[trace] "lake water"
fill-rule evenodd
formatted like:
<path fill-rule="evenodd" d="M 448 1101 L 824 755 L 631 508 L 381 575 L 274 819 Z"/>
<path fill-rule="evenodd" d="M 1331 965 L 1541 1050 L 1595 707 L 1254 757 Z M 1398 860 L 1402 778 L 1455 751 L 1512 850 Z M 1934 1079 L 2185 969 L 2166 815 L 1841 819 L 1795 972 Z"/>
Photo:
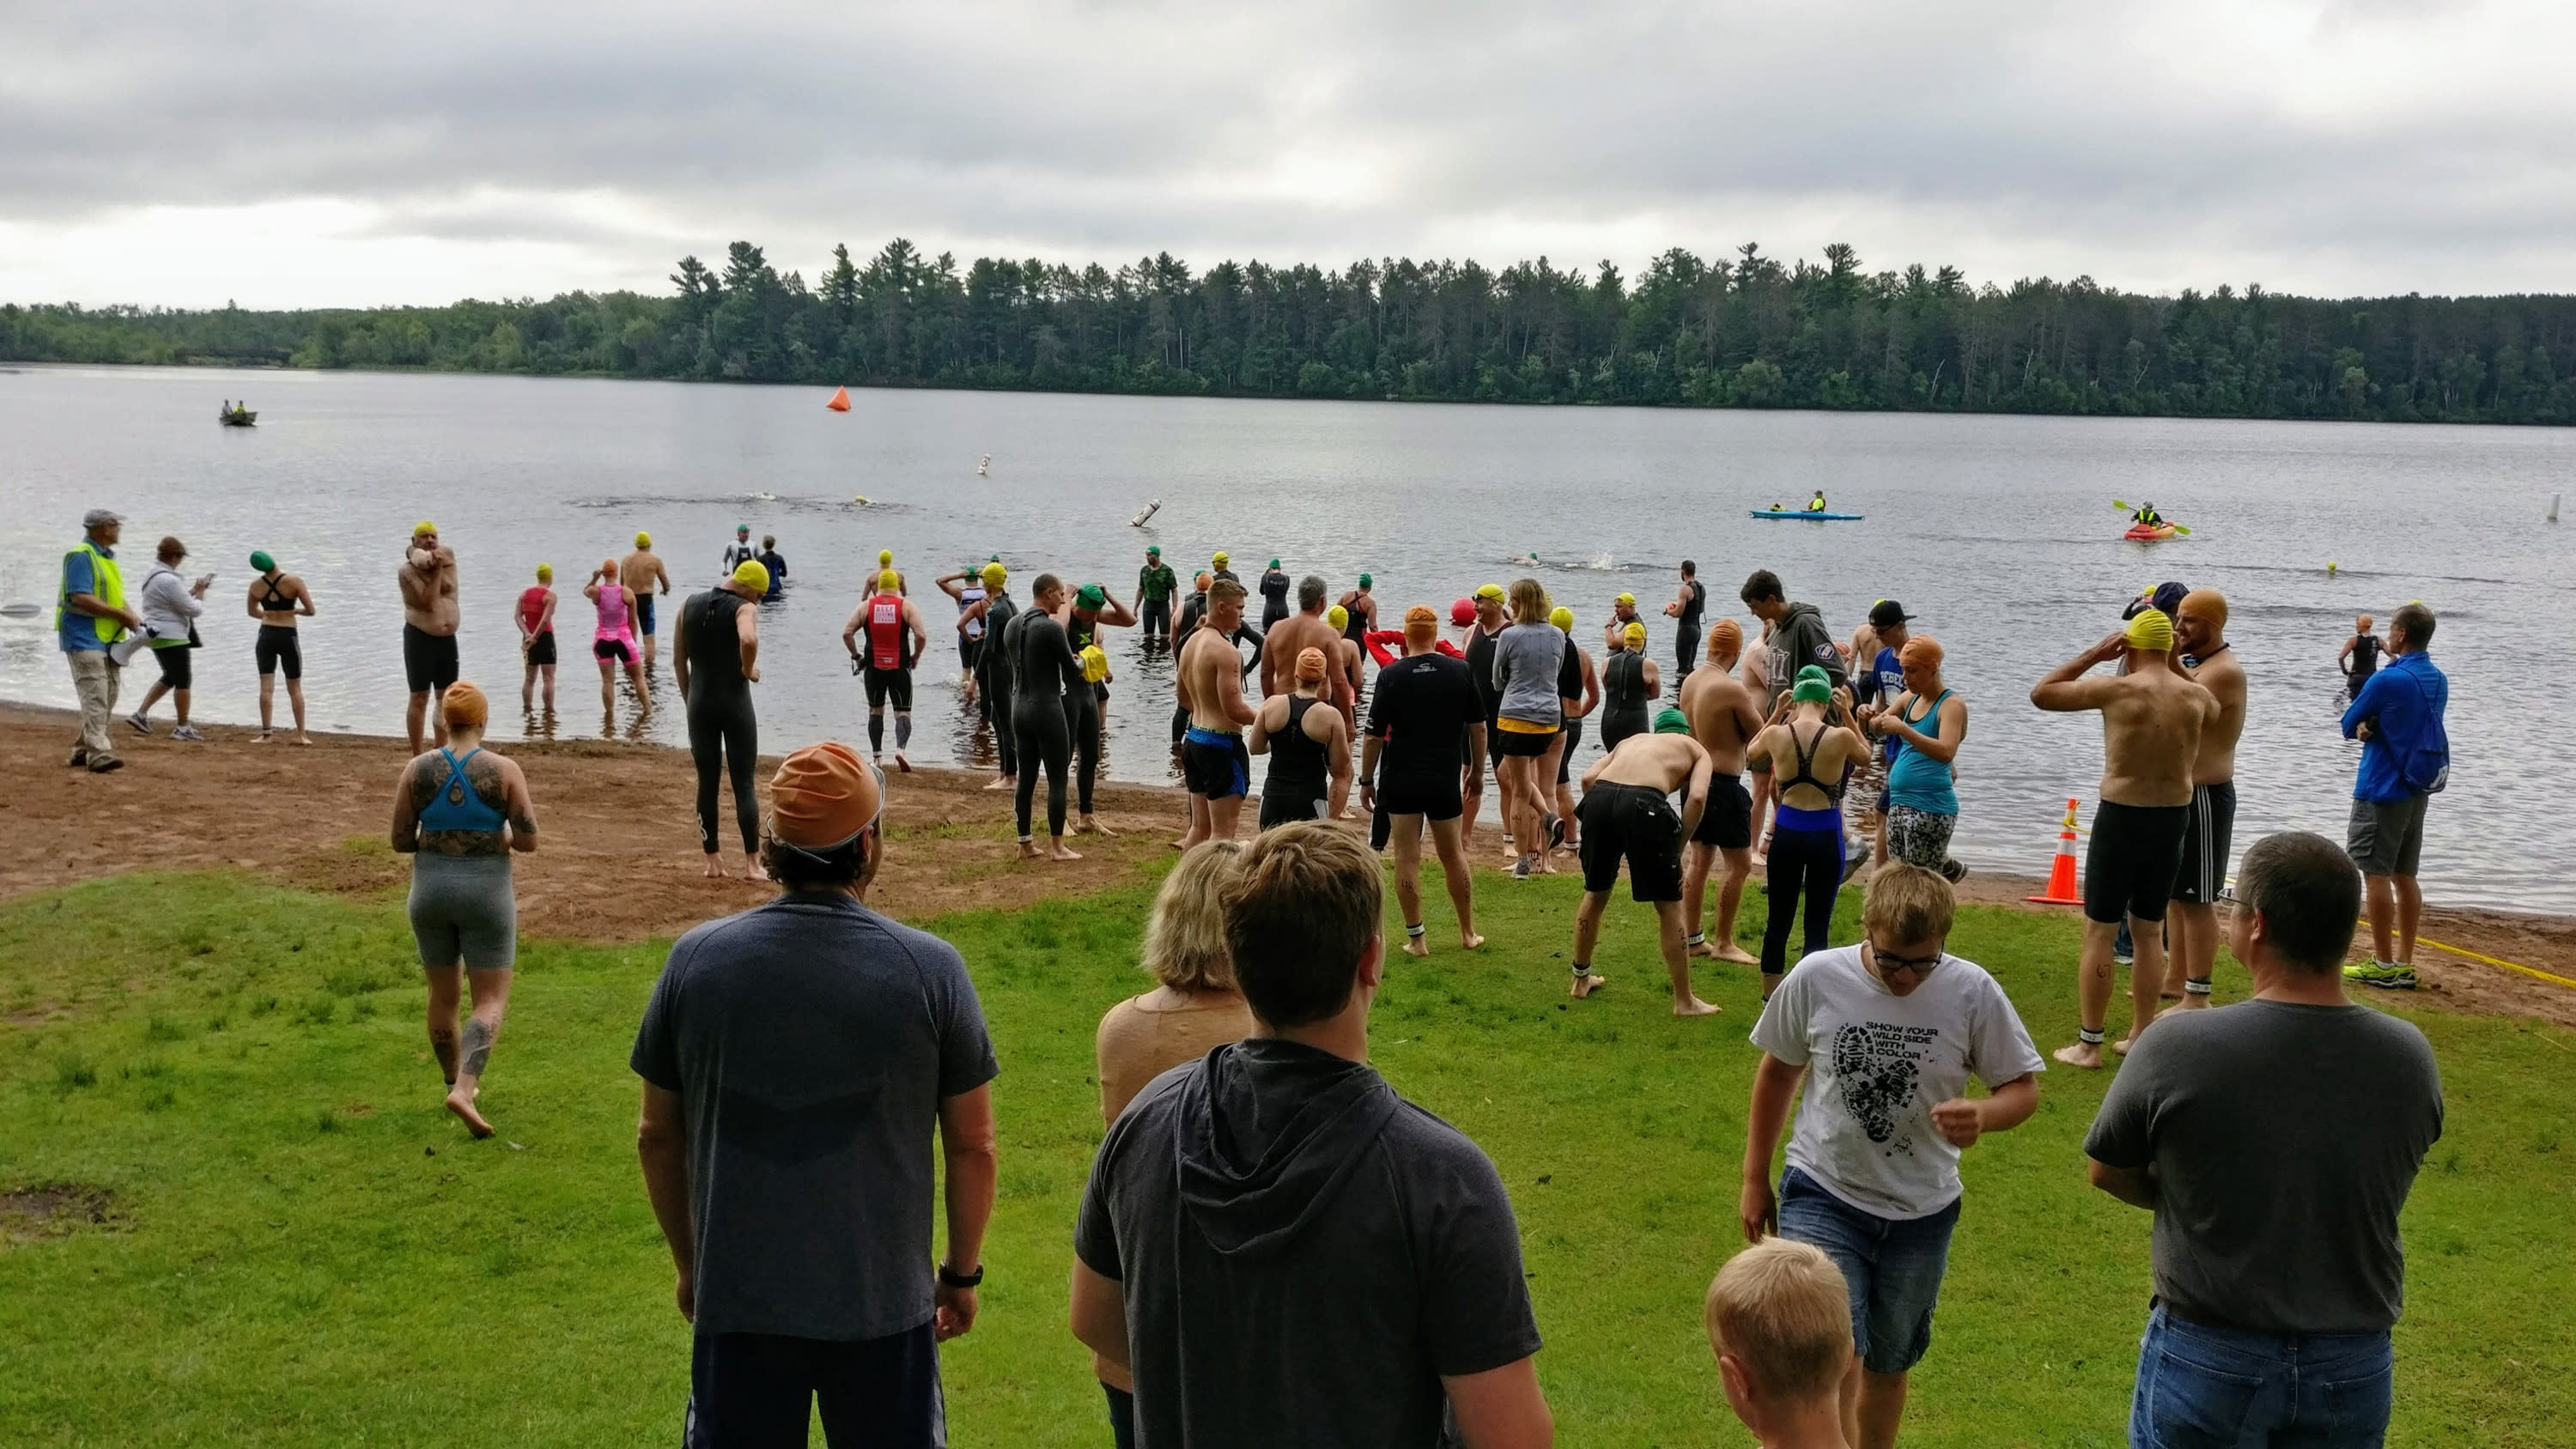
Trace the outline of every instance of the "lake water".
<path fill-rule="evenodd" d="M 772 751 L 826 736 L 864 742 L 865 704 L 837 637 L 881 548 L 893 548 L 934 631 L 914 753 L 932 763 L 990 763 L 958 695 L 934 575 L 999 552 L 1020 595 L 1042 569 L 1132 592 L 1143 546 L 1159 542 L 1183 576 L 1221 547 L 1249 579 L 1272 554 L 1343 589 L 1368 569 L 1391 619 L 1413 601 L 1445 606 L 1528 551 L 1589 644 L 1621 589 L 1640 596 L 1669 678 L 1670 624 L 1654 612 L 1689 556 L 1725 615 L 1746 572 L 1768 566 L 1844 636 L 1878 597 L 1899 598 L 1948 649 L 1950 681 L 1972 701 L 1958 853 L 1974 867 L 2043 871 L 2065 797 L 2093 798 L 2101 761 L 2092 718 L 2042 715 L 2025 701 L 2036 677 L 2116 627 L 2122 601 L 2163 578 L 2222 588 L 2233 602 L 2232 640 L 2254 683 L 2240 766 L 2239 848 L 2264 830 L 2298 825 L 2340 838 L 2357 748 L 2339 739 L 2337 652 L 2355 616 L 2423 599 L 2441 614 L 2434 656 L 2452 676 L 2453 786 L 2435 802 L 2422 869 L 2441 901 L 2576 912 L 2576 774 L 2560 758 L 2569 669 L 2561 636 L 2576 590 L 2567 532 L 2542 520 L 2551 495 L 2576 479 L 2576 430 L 2232 422 L 1428 406 L 867 391 L 835 415 L 815 390 L 507 377 L 30 368 L 0 372 L 0 603 L 50 604 L 59 559 L 91 505 L 124 511 L 133 584 L 159 535 L 176 532 L 217 576 L 197 669 L 196 712 L 215 723 L 256 720 L 246 554 L 263 547 L 312 585 L 321 613 L 305 623 L 306 683 L 317 728 L 399 733 L 403 707 L 394 570 L 414 520 L 433 517 L 461 558 L 464 672 L 494 694 L 498 737 L 520 732 L 512 603 L 539 560 L 553 561 L 566 602 L 558 736 L 634 736 L 631 703 L 602 724 L 579 586 L 590 566 L 647 528 L 684 589 L 706 586 L 737 521 L 778 537 L 792 586 L 763 616 L 761 740 Z M 1169 665 L 1116 630 L 1108 772 L 1120 780 L 1168 780 Z M 0 697 L 72 703 L 46 617 L 0 619 Z M 2196 533 L 2159 546 L 2124 543 L 2112 499 L 2150 500 Z M 1862 523 L 1767 523 L 1746 512 L 1818 488 Z M 644 739 L 682 740 L 666 662 Z M 256 430 L 219 428 L 217 400 L 244 396 L 262 415 Z M 1141 531 L 1126 521 L 1156 497 L 1163 510 Z"/>

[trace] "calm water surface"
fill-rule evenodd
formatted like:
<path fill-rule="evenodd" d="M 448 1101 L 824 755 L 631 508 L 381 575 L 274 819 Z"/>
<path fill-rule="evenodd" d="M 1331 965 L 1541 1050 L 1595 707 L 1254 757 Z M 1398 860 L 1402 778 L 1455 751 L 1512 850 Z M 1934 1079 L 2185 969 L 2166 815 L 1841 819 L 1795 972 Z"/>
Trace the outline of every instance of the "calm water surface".
<path fill-rule="evenodd" d="M 893 548 L 935 633 L 914 750 L 927 761 L 988 765 L 991 746 L 960 705 L 934 575 L 999 552 L 1021 597 L 1041 569 L 1131 590 L 1144 544 L 1159 542 L 1183 575 L 1223 547 L 1249 579 L 1272 554 L 1343 589 L 1367 569 L 1387 607 L 1454 600 L 1528 553 L 1588 644 L 1621 589 L 1641 596 L 1669 679 L 1670 624 L 1655 614 L 1683 557 L 1696 559 L 1719 615 L 1748 571 L 1768 566 L 1845 635 L 1877 597 L 1899 598 L 1949 650 L 1949 681 L 1972 701 L 1958 853 L 1974 867 L 2042 870 L 2065 797 L 2093 798 L 2101 763 L 2095 722 L 2031 709 L 2031 682 L 2114 627 L 2124 598 L 2168 577 L 2225 590 L 2253 696 L 2240 765 L 2240 847 L 2261 831 L 2298 825 L 2340 837 L 2357 749 L 2339 739 L 2336 653 L 2354 618 L 2422 598 L 2442 616 L 2434 656 L 2452 676 L 2453 787 L 2435 802 L 2422 873 L 2442 900 L 2576 911 L 2576 775 L 2561 760 L 2568 665 L 2557 639 L 2576 593 L 2567 532 L 2542 520 L 2549 496 L 2576 478 L 2576 431 L 2531 429 L 1383 405 L 864 391 L 838 416 L 809 390 L 455 376 L 29 368 L 0 375 L 0 603 L 50 604 L 58 561 L 90 505 L 125 511 L 133 583 L 159 535 L 176 532 L 217 576 L 197 668 L 196 713 L 216 723 L 256 720 L 246 554 L 263 547 L 311 584 L 322 613 L 305 624 L 306 684 L 317 728 L 399 733 L 403 702 L 394 570 L 413 521 L 433 517 L 461 558 L 464 668 L 507 711 L 520 674 L 510 607 L 538 560 L 553 561 L 564 598 L 558 736 L 683 739 L 666 661 L 641 728 L 631 699 L 602 721 L 579 586 L 590 566 L 648 528 L 683 589 L 710 584 L 735 522 L 778 536 L 792 584 L 763 615 L 762 741 L 774 751 L 825 736 L 864 741 L 864 702 L 837 637 L 881 548 Z M 1168 664 L 1115 631 L 1108 771 L 1121 780 L 1167 780 Z M 52 704 L 73 702 L 46 618 L 0 618 L 0 696 Z M 2112 499 L 2150 499 L 2196 534 L 2157 546 L 2122 542 Z M 1862 523 L 1767 523 L 1745 512 L 1817 488 Z M 217 427 L 217 400 L 245 396 L 262 414 L 254 431 Z M 496 736 L 550 728 L 508 712 Z M 1145 530 L 1126 521 L 1156 497 L 1165 506 Z"/>

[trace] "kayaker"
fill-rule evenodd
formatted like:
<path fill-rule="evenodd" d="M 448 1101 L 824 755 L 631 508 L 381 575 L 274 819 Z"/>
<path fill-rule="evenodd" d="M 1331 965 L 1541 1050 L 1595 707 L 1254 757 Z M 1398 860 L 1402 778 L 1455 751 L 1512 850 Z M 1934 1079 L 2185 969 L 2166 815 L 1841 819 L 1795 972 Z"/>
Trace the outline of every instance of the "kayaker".
<path fill-rule="evenodd" d="M 1814 513 L 1820 513 L 1828 511 L 1827 499 L 1821 489 L 1816 489 L 1807 507 L 1807 511 Z"/>
<path fill-rule="evenodd" d="M 2148 528 L 2155 528 L 2163 526 L 2163 520 L 2151 503 L 2146 503 L 2133 513 L 2133 523 Z"/>

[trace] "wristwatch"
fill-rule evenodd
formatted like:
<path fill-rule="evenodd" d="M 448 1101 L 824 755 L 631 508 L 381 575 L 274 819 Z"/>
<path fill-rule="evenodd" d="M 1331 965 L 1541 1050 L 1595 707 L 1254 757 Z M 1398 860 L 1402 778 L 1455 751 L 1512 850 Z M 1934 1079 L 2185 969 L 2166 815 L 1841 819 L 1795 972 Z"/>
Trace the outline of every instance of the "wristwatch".
<path fill-rule="evenodd" d="M 960 1290 L 978 1288 L 985 1279 L 985 1268 L 979 1263 L 972 1273 L 958 1273 L 942 1262 L 937 1269 L 938 1280 L 943 1287 Z"/>

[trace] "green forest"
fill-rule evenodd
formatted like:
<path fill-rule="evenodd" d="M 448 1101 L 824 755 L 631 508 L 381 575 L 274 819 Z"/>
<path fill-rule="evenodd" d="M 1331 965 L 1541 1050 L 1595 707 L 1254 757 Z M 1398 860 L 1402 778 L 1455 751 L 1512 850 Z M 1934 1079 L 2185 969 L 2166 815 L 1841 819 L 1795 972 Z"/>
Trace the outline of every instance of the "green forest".
<path fill-rule="evenodd" d="M 842 245 L 812 283 L 747 242 L 732 243 L 720 267 L 682 257 L 667 295 L 612 292 L 429 307 L 273 311 L 0 305 L 0 361 L 449 370 L 724 381 L 1271 397 L 2530 423 L 2576 423 L 2576 296 L 2306 298 L 2226 285 L 2167 297 L 2113 291 L 2088 278 L 1974 285 L 1951 267 L 1869 271 L 1849 245 L 1786 262 L 1749 243 L 1714 261 L 1674 248 L 1633 278 L 1605 260 L 1588 273 L 1536 259 L 1495 271 L 1475 262 L 1359 261 L 1340 270 L 1226 261 L 1199 272 L 1166 253 L 1119 268 L 927 254 L 898 238 L 861 263 Z"/>

